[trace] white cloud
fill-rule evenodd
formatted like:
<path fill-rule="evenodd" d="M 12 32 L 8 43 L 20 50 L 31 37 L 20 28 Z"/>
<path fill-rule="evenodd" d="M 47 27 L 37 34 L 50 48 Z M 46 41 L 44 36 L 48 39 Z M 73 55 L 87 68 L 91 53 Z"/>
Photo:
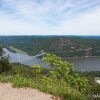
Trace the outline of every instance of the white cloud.
<path fill-rule="evenodd" d="M 57 29 L 60 35 L 61 33 L 68 34 L 74 34 L 78 35 L 76 34 L 83 35 L 100 35 L 100 9 L 98 9 L 93 12 L 88 13 L 79 15 L 78 17 L 68 21 L 68 19 L 66 22 L 66 19 L 60 23 L 59 22 L 59 26 L 58 24 L 56 31 Z"/>
<path fill-rule="evenodd" d="M 22 20 L 16 19 L 9 15 L 4 16 L 6 15 L 4 13 L 0 13 L 0 33 L 1 31 L 0 35 L 10 35 L 8 34 L 13 35 L 20 35 L 27 34 L 25 35 L 34 34 L 36 35 L 41 34 L 42 35 L 43 34 L 51 32 L 49 33 L 53 32 L 51 31 L 48 32 L 48 30 L 53 30 L 51 29 L 50 28 L 47 24 L 45 25 L 44 23 L 40 22 L 37 24 L 38 23 L 29 22 Z"/>
<path fill-rule="evenodd" d="M 86 0 L 46 0 L 42 0 L 42 2 L 40 2 L 41 0 L 32 0 L 1 0 L 2 2 L 0 9 L 0 35 L 8 35 L 8 34 L 13 35 L 32 34 L 30 35 L 45 34 L 57 34 L 62 35 L 60 34 L 71 35 L 77 34 L 75 35 L 100 35 L 100 28 L 99 30 L 100 22 L 100 1 L 98 0 L 90 0 L 92 1 Z"/>

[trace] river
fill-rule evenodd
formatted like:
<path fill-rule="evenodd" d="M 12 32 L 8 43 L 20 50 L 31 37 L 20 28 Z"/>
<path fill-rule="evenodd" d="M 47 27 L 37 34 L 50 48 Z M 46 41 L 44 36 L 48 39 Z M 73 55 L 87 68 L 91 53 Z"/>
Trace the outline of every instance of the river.
<path fill-rule="evenodd" d="M 81 71 L 100 71 L 100 57 L 81 57 L 79 58 L 66 58 L 66 60 L 72 63 L 74 64 L 72 65 L 74 65 L 76 70 Z"/>
<path fill-rule="evenodd" d="M 66 58 L 66 60 L 72 63 L 73 63 L 74 67 L 75 65 L 75 70 L 80 71 L 100 71 L 100 57 L 83 57 L 81 58 Z M 31 66 L 35 64 L 38 64 L 45 68 L 48 68 L 48 65 L 41 59 L 37 57 L 31 56 L 24 54 L 17 53 L 13 53 L 9 51 L 5 48 L 4 47 L 4 51 L 5 51 L 8 56 L 9 54 L 9 59 L 11 63 L 18 63 L 18 62 L 22 64 Z"/>

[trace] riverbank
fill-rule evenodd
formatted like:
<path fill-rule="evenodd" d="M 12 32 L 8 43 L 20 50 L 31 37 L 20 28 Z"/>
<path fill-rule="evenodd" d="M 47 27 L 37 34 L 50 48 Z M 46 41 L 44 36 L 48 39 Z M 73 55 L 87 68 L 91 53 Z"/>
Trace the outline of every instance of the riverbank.
<path fill-rule="evenodd" d="M 64 59 L 73 58 L 100 58 L 100 56 L 84 56 L 78 57 L 79 56 L 75 57 L 63 57 Z"/>

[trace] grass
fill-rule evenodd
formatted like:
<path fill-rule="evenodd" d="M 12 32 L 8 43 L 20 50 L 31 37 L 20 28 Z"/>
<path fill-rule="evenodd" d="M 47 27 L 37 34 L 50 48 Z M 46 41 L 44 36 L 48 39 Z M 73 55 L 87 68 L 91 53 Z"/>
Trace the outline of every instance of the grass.
<path fill-rule="evenodd" d="M 4 74 L 0 74 L 0 82 L 8 82 L 12 83 L 14 87 L 19 87 L 17 88 L 24 87 L 28 87 L 38 89 L 46 93 L 48 93 L 52 94 L 56 96 L 63 97 L 64 99 L 65 100 L 85 100 L 84 96 L 81 94 L 76 90 L 70 87 L 63 83 L 57 82 L 58 83 L 52 82 L 53 83 L 48 82 L 44 82 L 44 81 L 40 79 L 28 78 L 24 76 L 20 75 L 17 74 L 13 76 L 14 75 L 9 75 L 9 76 Z"/>
<path fill-rule="evenodd" d="M 63 78 L 61 79 L 60 80 L 54 77 L 49 77 L 50 75 L 49 71 L 47 69 L 43 69 L 43 67 L 40 72 L 39 69 L 31 68 L 30 67 L 18 64 L 12 64 L 12 65 L 11 69 L 7 70 L 4 71 L 6 72 L 1 72 L 0 75 L 0 82 L 7 82 L 12 83 L 14 87 L 19 87 L 17 88 L 24 87 L 28 87 L 38 89 L 46 93 L 49 93 L 55 96 L 59 96 L 60 97 L 64 99 L 62 100 L 86 100 L 86 99 L 82 92 L 81 92 L 76 88 L 72 86 L 66 81 Z M 38 77 L 37 75 L 38 72 Z"/>

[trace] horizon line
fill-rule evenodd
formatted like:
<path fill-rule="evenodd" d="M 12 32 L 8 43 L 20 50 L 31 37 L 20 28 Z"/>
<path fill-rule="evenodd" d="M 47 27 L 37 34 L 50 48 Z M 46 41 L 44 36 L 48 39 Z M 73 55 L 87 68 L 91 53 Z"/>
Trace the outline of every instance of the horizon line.
<path fill-rule="evenodd" d="M 77 36 L 75 37 L 80 36 L 100 36 L 100 35 L 48 35 L 50 34 L 46 35 L 42 34 L 43 35 L 26 35 L 22 34 L 24 35 L 0 35 L 1 36 Z"/>

